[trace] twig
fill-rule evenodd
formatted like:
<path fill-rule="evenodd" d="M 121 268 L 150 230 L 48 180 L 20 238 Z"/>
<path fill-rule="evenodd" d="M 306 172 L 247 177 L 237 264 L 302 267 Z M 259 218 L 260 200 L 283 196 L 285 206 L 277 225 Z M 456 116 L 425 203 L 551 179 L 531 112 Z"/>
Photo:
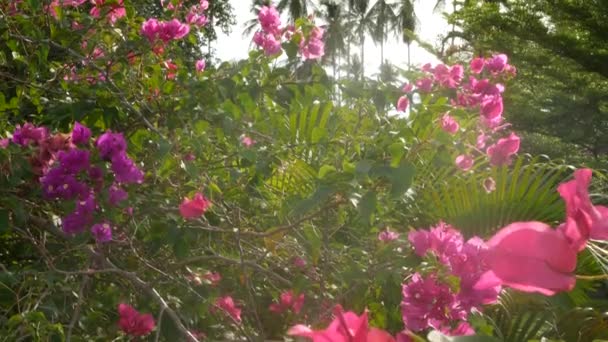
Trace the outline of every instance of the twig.
<path fill-rule="evenodd" d="M 70 342 L 73 330 L 79 319 L 82 305 L 84 302 L 83 298 L 85 289 L 87 285 L 90 280 L 90 275 L 83 275 L 83 280 L 80 287 L 78 294 L 78 299 L 74 311 L 73 315 L 69 324 L 67 333 L 66 338 L 66 342 Z"/>
<path fill-rule="evenodd" d="M 158 316 L 157 322 L 158 321 L 157 327 L 157 331 L 155 337 L 155 342 L 158 342 L 160 337 L 161 328 L 163 315 L 166 308 L 162 307 Z"/>

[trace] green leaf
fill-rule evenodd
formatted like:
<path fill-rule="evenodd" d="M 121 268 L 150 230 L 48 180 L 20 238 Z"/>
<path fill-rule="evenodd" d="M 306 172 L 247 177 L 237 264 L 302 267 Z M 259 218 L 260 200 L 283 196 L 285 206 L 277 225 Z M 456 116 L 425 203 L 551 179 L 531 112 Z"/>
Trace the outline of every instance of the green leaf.
<path fill-rule="evenodd" d="M 357 206 L 358 211 L 362 221 L 369 225 L 371 222 L 373 213 L 376 211 L 377 199 L 377 194 L 373 191 L 369 191 L 361 198 Z"/>
<path fill-rule="evenodd" d="M 8 232 L 10 230 L 9 223 L 9 214 L 8 210 L 4 209 L 0 209 L 0 234 Z"/>

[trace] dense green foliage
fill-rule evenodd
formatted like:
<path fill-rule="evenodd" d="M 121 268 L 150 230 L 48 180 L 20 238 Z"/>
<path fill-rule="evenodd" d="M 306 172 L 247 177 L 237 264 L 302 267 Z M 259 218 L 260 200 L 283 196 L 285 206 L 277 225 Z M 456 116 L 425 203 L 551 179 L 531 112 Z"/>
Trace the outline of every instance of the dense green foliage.
<path fill-rule="evenodd" d="M 457 25 L 456 35 L 464 40 L 463 50 L 476 55 L 496 51 L 506 51 L 518 69 L 518 80 L 506 98 L 507 111 L 513 123 L 518 130 L 530 133 L 528 143 L 524 143 L 526 150 L 544 153 L 576 163 L 586 163 L 605 167 L 608 150 L 608 70 L 606 66 L 608 33 L 608 4 L 603 1 L 578 1 L 574 0 L 552 1 L 480 1 L 461 1 L 450 20 Z M 553 150 L 556 145 L 566 144 L 568 151 Z"/>

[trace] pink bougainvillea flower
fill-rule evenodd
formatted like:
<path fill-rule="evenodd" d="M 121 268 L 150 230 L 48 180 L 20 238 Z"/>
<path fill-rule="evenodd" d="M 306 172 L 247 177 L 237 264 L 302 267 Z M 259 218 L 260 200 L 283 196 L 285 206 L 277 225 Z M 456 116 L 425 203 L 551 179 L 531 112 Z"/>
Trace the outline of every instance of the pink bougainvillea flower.
<path fill-rule="evenodd" d="M 387 228 L 387 229 L 383 231 L 378 234 L 378 239 L 383 242 L 389 242 L 395 240 L 399 238 L 400 234 Z"/>
<path fill-rule="evenodd" d="M 503 112 L 503 103 L 502 96 L 498 95 L 494 95 L 492 96 L 486 96 L 482 99 L 480 107 L 480 114 L 485 118 L 489 120 L 493 120 L 501 116 Z"/>
<path fill-rule="evenodd" d="M 476 140 L 476 146 L 478 149 L 482 149 L 485 148 L 488 137 L 484 132 L 480 132 Z"/>
<path fill-rule="evenodd" d="M 241 144 L 246 147 L 249 148 L 255 144 L 255 141 L 250 137 L 246 135 L 242 135 L 240 141 L 241 139 Z"/>
<path fill-rule="evenodd" d="M 478 74 L 482 72 L 484 67 L 485 61 L 483 58 L 479 58 L 479 57 L 471 60 L 470 65 L 470 69 L 472 73 Z"/>
<path fill-rule="evenodd" d="M 339 307 L 335 310 L 337 316 L 325 330 L 313 330 L 304 325 L 296 325 L 289 329 L 288 335 L 308 338 L 314 342 L 395 342 L 394 338 L 384 331 L 379 329 L 369 327 L 368 322 L 367 311 L 359 316 L 352 312 L 345 312 Z"/>
<path fill-rule="evenodd" d="M 216 308 L 221 310 L 236 322 L 239 323 L 241 322 L 241 309 L 236 306 L 232 297 L 230 296 L 225 296 L 217 299 L 214 305 Z"/>
<path fill-rule="evenodd" d="M 416 80 L 415 84 L 419 91 L 422 92 L 426 93 L 431 92 L 433 85 L 433 79 L 429 77 L 427 77 Z"/>
<path fill-rule="evenodd" d="M 265 39 L 262 46 L 266 55 L 271 56 L 279 54 L 281 51 L 281 44 L 279 40 L 275 38 L 275 36 L 271 34 L 265 34 Z"/>
<path fill-rule="evenodd" d="M 434 77 L 438 82 L 441 86 L 448 88 L 456 88 L 460 83 L 462 79 L 464 74 L 464 70 L 462 66 L 457 64 L 451 67 L 449 67 L 443 64 L 438 64 L 435 68 L 433 72 Z"/>
<path fill-rule="evenodd" d="M 258 19 L 262 27 L 263 31 L 267 33 L 276 34 L 279 30 L 281 23 L 279 12 L 277 11 L 275 7 L 271 6 L 263 6 L 258 13 Z"/>
<path fill-rule="evenodd" d="M 324 43 L 322 39 L 323 29 L 316 27 L 311 31 L 309 39 L 305 42 L 304 38 L 300 43 L 299 50 L 300 54 L 304 57 L 304 60 L 315 59 L 321 59 L 324 55 Z"/>
<path fill-rule="evenodd" d="M 420 331 L 430 327 L 439 328 L 448 324 L 452 321 L 465 319 L 467 314 L 463 309 L 459 307 L 456 297 L 448 285 L 438 282 L 436 275 L 432 274 L 423 278 L 419 273 L 415 273 L 407 284 L 404 284 L 402 289 L 403 299 L 401 304 L 403 319 L 406 328 L 415 331 Z"/>
<path fill-rule="evenodd" d="M 197 218 L 203 215 L 211 205 L 211 203 L 205 196 L 200 193 L 196 193 L 192 199 L 184 198 L 183 202 L 179 206 L 180 213 L 184 219 L 192 219 Z"/>
<path fill-rule="evenodd" d="M 118 323 L 121 330 L 127 334 L 133 336 L 144 336 L 150 333 L 155 327 L 155 322 L 153 316 L 150 314 L 141 314 L 130 305 L 121 303 L 118 307 L 118 311 L 120 318 Z"/>
<path fill-rule="evenodd" d="M 195 10 L 192 10 L 187 14 L 185 19 L 188 24 L 196 26 L 200 28 L 201 27 L 205 26 L 208 22 L 208 21 L 207 17 L 203 14 L 199 13 L 193 8 Z"/>
<path fill-rule="evenodd" d="M 494 73 L 499 73 L 504 71 L 508 60 L 507 55 L 503 54 L 498 54 L 486 60 L 486 65 L 489 71 L 493 72 Z"/>
<path fill-rule="evenodd" d="M 134 183 L 139 184 L 143 183 L 144 178 L 144 174 L 137 166 L 134 161 L 127 156 L 126 152 L 119 152 L 112 156 L 111 161 L 111 168 L 114 174 L 116 181 L 120 183 Z"/>
<path fill-rule="evenodd" d="M 450 117 L 449 113 L 445 113 L 442 117 L 440 123 L 441 121 L 441 127 L 444 131 L 448 133 L 453 134 L 457 133 L 459 129 L 459 125 L 457 121 L 451 116 Z"/>
<path fill-rule="evenodd" d="M 105 223 L 101 223 L 93 225 L 91 228 L 91 232 L 92 234 L 95 238 L 98 243 L 102 243 L 109 242 L 112 240 L 112 228 L 110 224 L 106 222 Z"/>
<path fill-rule="evenodd" d="M 96 146 L 98 150 L 100 155 L 103 159 L 110 160 L 115 155 L 125 152 L 127 147 L 126 142 L 122 133 L 113 133 L 109 130 L 97 138 L 96 142 Z"/>
<path fill-rule="evenodd" d="M 278 302 L 270 304 L 269 311 L 276 313 L 282 313 L 289 310 L 298 315 L 304 305 L 305 295 L 302 293 L 295 297 L 293 290 L 289 290 L 281 293 L 280 297 Z"/>
<path fill-rule="evenodd" d="M 562 233 L 541 222 L 516 222 L 505 227 L 496 233 L 487 243 L 488 248 L 484 254 L 485 260 L 489 268 L 481 277 L 475 285 L 475 289 L 483 289 L 501 284 L 525 292 L 537 292 L 549 296 L 561 291 L 569 291 L 573 289 L 576 280 L 573 273 L 576 267 L 576 250 L 572 248 Z"/>
<path fill-rule="evenodd" d="M 12 135 L 12 142 L 22 146 L 26 146 L 32 143 L 40 144 L 49 137 L 48 129 L 45 127 L 37 127 L 30 123 L 25 123 L 23 126 L 17 125 Z"/>
<path fill-rule="evenodd" d="M 455 162 L 456 166 L 460 169 L 464 171 L 467 171 L 471 169 L 474 163 L 474 161 L 472 157 L 468 155 L 460 155 L 456 157 Z"/>
<path fill-rule="evenodd" d="M 178 65 L 175 63 L 170 59 L 163 61 L 162 65 L 167 71 L 167 76 L 166 74 L 167 79 L 171 80 L 175 79 L 177 75 Z"/>
<path fill-rule="evenodd" d="M 218 272 L 208 272 L 202 276 L 202 278 L 208 281 L 212 286 L 216 286 L 218 285 L 222 278 L 221 274 Z"/>
<path fill-rule="evenodd" d="M 404 96 L 399 97 L 398 101 L 397 102 L 396 109 L 401 112 L 405 112 L 407 108 L 409 105 L 409 101 L 408 97 L 404 95 Z"/>
<path fill-rule="evenodd" d="M 126 16 L 126 10 L 124 6 L 124 0 L 118 0 L 116 3 L 106 4 L 106 0 L 91 0 L 91 2 L 94 6 L 90 11 L 90 15 L 95 18 L 99 17 L 101 13 L 107 13 L 106 17 L 112 25 L 120 18 Z"/>
<path fill-rule="evenodd" d="M 206 66 L 205 60 L 201 59 L 200 59 L 196 61 L 195 66 L 197 72 L 199 72 L 199 73 L 204 71 Z"/>
<path fill-rule="evenodd" d="M 431 64 L 432 63 L 428 63 L 424 64 L 421 68 L 421 71 L 426 72 L 433 72 L 434 70 L 434 69 Z"/>
<path fill-rule="evenodd" d="M 168 22 L 159 22 L 158 34 L 158 38 L 162 40 L 165 44 L 171 40 L 177 40 L 183 38 L 189 34 L 190 30 L 190 26 L 186 24 L 181 23 L 178 19 L 173 19 Z"/>
<path fill-rule="evenodd" d="M 116 184 L 112 184 L 108 190 L 108 201 L 112 206 L 116 206 L 128 198 L 128 193 L 118 185 Z"/>
<path fill-rule="evenodd" d="M 4 139 L 0 139 L 0 148 L 2 149 L 6 149 L 8 146 L 10 142 L 10 139 L 8 138 L 2 138 Z"/>
<path fill-rule="evenodd" d="M 75 122 L 71 135 L 72 142 L 75 144 L 87 144 L 91 136 L 91 130 L 78 122 Z"/>
<path fill-rule="evenodd" d="M 410 93 L 413 89 L 413 84 L 409 83 L 406 83 L 402 88 L 402 92 L 406 93 Z"/>
<path fill-rule="evenodd" d="M 153 18 L 148 18 L 142 25 L 141 30 L 140 28 L 140 33 L 145 37 L 152 43 L 157 39 L 158 33 L 160 29 L 160 23 L 157 19 Z"/>
<path fill-rule="evenodd" d="M 490 163 L 495 166 L 499 166 L 506 165 L 510 164 L 512 155 L 518 152 L 520 145 L 520 138 L 516 134 L 512 132 L 507 138 L 503 138 L 499 139 L 496 143 L 488 147 L 486 151 L 487 154 L 490 158 Z"/>
<path fill-rule="evenodd" d="M 475 335 L 475 331 L 468 322 L 460 322 L 455 328 L 447 327 L 441 328 L 441 332 L 449 336 L 468 336 Z"/>
<path fill-rule="evenodd" d="M 575 171 L 574 175 L 574 179 L 559 185 L 558 190 L 566 205 L 566 214 L 568 219 L 559 229 L 563 232 L 575 249 L 579 251 L 584 248 L 587 239 L 608 240 L 608 208 L 603 206 L 594 206 L 590 200 L 588 190 L 592 176 L 592 169 L 580 169 Z"/>
<path fill-rule="evenodd" d="M 303 268 L 307 266 L 307 261 L 300 257 L 294 257 L 292 261 L 292 262 L 294 266 L 299 268 Z"/>

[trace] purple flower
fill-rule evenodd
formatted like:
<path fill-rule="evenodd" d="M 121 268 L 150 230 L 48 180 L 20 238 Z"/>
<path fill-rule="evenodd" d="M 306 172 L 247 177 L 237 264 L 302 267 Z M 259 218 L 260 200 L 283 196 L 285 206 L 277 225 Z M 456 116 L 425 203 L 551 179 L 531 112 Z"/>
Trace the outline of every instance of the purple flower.
<path fill-rule="evenodd" d="M 50 199 L 60 198 L 61 199 L 73 199 L 80 195 L 86 194 L 89 192 L 86 184 L 80 182 L 71 174 L 66 173 L 62 168 L 54 168 L 49 171 L 41 178 L 41 182 L 44 196 Z"/>
<path fill-rule="evenodd" d="M 109 195 L 109 202 L 112 206 L 116 206 L 121 202 L 127 199 L 128 197 L 128 193 L 117 185 L 118 184 L 114 184 L 108 189 Z"/>
<path fill-rule="evenodd" d="M 62 169 L 67 173 L 72 174 L 76 174 L 82 171 L 89 169 L 90 163 L 90 152 L 87 150 L 74 149 L 67 152 L 63 151 L 59 151 L 58 155 L 58 159 L 60 163 Z"/>
<path fill-rule="evenodd" d="M 85 199 L 76 203 L 76 208 L 74 212 L 68 215 L 62 219 L 62 228 L 65 233 L 71 235 L 83 232 L 87 226 L 92 222 L 93 217 L 93 213 L 96 207 L 95 199 L 93 195 L 89 193 L 89 196 Z"/>
<path fill-rule="evenodd" d="M 144 174 L 126 154 L 127 153 L 122 152 L 114 155 L 111 160 L 111 166 L 113 173 L 114 171 L 116 181 L 122 183 L 143 183 Z"/>
<path fill-rule="evenodd" d="M 69 235 L 74 235 L 83 232 L 88 224 L 90 224 L 90 218 L 85 215 L 79 213 L 76 211 L 62 218 L 62 229 L 65 233 Z"/>
<path fill-rule="evenodd" d="M 415 331 L 420 331 L 430 327 L 439 328 L 446 325 L 455 320 L 462 320 L 466 318 L 467 314 L 459 305 L 456 297 L 447 284 L 438 283 L 436 275 L 432 274 L 424 278 L 419 274 L 415 273 L 410 282 L 404 285 L 402 289 L 403 299 L 401 304 L 403 319 L 406 328 Z"/>
<path fill-rule="evenodd" d="M 109 223 L 105 222 L 103 223 L 99 223 L 92 226 L 91 230 L 92 234 L 95 238 L 98 243 L 103 243 L 108 242 L 112 240 L 112 229 Z"/>
<path fill-rule="evenodd" d="M 112 159 L 116 155 L 125 152 L 127 147 L 125 139 L 121 133 L 112 133 L 111 131 L 107 131 L 107 132 L 101 135 L 97 140 L 96 145 L 102 158 L 107 160 Z"/>
<path fill-rule="evenodd" d="M 47 128 L 43 127 L 37 127 L 30 123 L 25 123 L 23 126 L 17 125 L 13 133 L 12 141 L 16 144 L 26 146 L 33 142 L 39 143 L 40 142 L 48 137 L 48 132 Z"/>
<path fill-rule="evenodd" d="M 73 130 L 71 135 L 73 144 L 87 144 L 91 136 L 91 130 L 78 122 L 75 122 Z"/>

